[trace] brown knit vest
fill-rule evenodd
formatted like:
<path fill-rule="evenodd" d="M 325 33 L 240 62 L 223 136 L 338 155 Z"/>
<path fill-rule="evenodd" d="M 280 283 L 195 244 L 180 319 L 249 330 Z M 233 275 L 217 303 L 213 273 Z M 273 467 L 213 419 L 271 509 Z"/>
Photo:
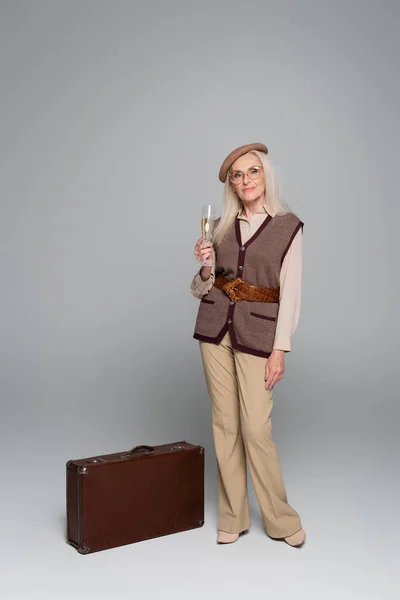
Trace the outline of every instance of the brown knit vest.
<path fill-rule="evenodd" d="M 296 234 L 305 225 L 293 213 L 272 217 L 268 215 L 254 234 L 246 243 L 242 245 L 239 218 L 235 219 L 231 229 L 216 249 L 216 275 L 221 274 L 230 278 L 240 277 L 249 284 L 264 287 L 279 287 L 280 272 L 284 258 Z M 272 353 L 275 334 L 279 303 L 267 303 L 246 301 L 232 302 L 226 293 L 213 286 L 209 293 L 202 298 L 199 308 L 193 337 L 198 340 L 219 344 L 229 329 L 233 348 L 254 355 L 267 358 Z"/>

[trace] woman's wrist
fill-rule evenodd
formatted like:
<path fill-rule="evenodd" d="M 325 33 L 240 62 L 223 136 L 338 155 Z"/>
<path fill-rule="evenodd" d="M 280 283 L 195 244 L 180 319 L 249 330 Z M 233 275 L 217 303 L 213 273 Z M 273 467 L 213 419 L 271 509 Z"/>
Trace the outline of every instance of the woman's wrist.
<path fill-rule="evenodd" d="M 211 275 L 212 267 L 206 266 L 202 266 L 202 267 L 200 271 L 200 276 L 203 281 L 207 281 Z"/>

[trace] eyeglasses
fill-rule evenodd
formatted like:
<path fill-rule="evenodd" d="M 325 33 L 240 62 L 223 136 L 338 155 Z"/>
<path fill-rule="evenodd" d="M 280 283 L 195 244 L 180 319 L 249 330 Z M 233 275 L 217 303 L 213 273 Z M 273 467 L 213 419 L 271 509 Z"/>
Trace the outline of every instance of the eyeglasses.
<path fill-rule="evenodd" d="M 228 171 L 228 176 L 230 180 L 234 185 L 238 185 L 243 182 L 244 174 L 242 171 L 238 170 Z M 259 178 L 262 171 L 262 165 L 258 164 L 250 168 L 246 173 L 248 177 L 252 180 L 256 180 Z"/>

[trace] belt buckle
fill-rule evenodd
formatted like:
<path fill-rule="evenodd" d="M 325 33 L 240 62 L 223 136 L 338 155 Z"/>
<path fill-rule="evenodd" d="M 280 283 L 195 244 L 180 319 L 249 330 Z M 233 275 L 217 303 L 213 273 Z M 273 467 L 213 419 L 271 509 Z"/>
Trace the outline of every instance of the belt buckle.
<path fill-rule="evenodd" d="M 229 282 L 224 285 L 224 290 L 232 301 L 237 302 L 243 299 L 237 296 L 236 291 L 235 291 L 238 285 L 243 284 L 244 282 L 241 278 L 237 277 L 236 279 Z"/>

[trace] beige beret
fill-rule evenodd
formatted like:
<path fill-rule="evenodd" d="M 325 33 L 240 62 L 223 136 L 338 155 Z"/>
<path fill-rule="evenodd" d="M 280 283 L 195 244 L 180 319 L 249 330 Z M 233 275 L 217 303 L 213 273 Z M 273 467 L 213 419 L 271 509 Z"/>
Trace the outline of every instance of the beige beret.
<path fill-rule="evenodd" d="M 227 156 L 223 162 L 219 172 L 219 178 L 221 182 L 225 182 L 227 177 L 228 170 L 237 159 L 244 154 L 252 150 L 258 150 L 264 152 L 266 155 L 268 152 L 268 148 L 264 144 L 260 143 L 253 143 L 245 145 L 239 147 L 234 150 Z"/>

